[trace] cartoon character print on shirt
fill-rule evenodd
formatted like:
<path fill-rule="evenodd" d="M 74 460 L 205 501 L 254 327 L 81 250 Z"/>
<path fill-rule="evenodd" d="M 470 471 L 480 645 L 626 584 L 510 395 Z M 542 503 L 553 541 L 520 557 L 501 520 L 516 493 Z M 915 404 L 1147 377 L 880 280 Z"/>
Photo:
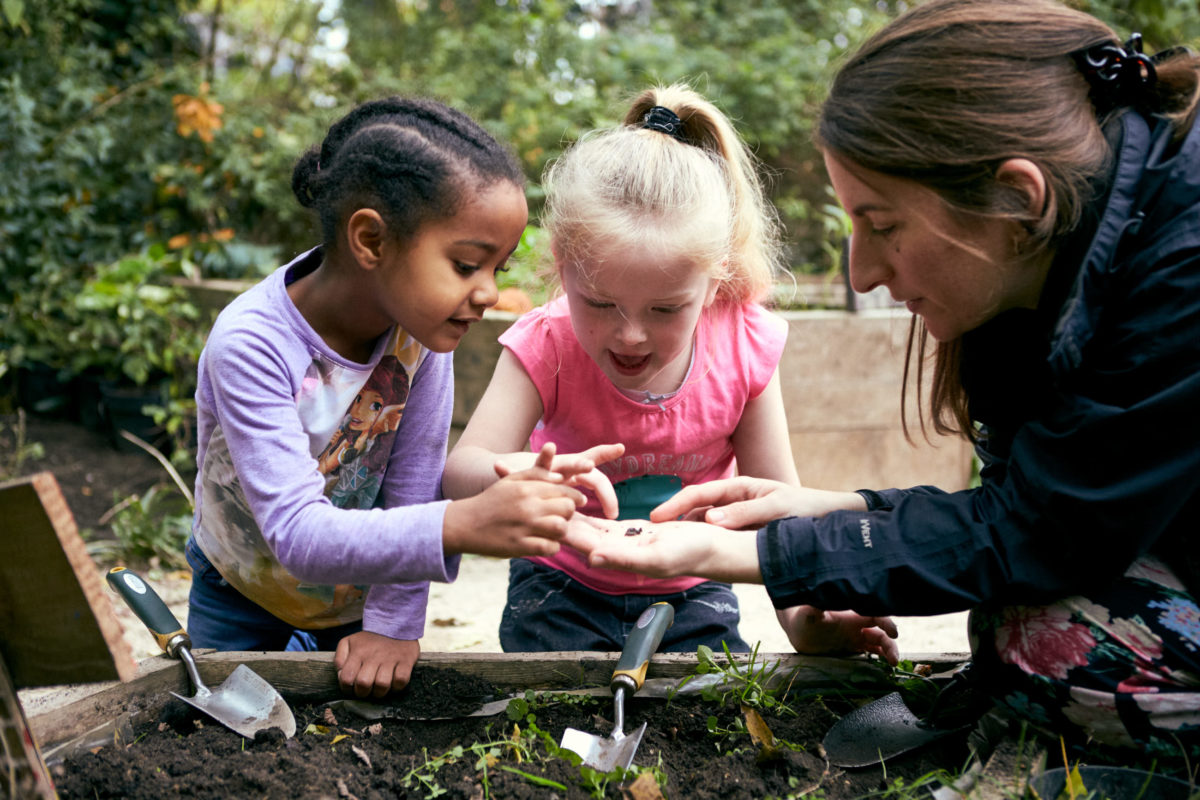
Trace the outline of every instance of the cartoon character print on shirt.
<path fill-rule="evenodd" d="M 380 361 L 357 393 L 327 445 L 317 457 L 319 471 L 326 476 L 325 492 L 333 505 L 342 508 L 368 509 L 374 507 L 381 488 L 389 457 L 409 393 L 409 374 L 396 355 L 386 354 Z M 368 587 L 347 584 L 327 585 L 299 582 L 296 589 L 303 594 L 321 599 L 337 610 L 360 601 Z"/>
<path fill-rule="evenodd" d="M 327 446 L 318 456 L 319 470 L 327 478 L 326 493 L 334 505 L 343 508 L 369 509 L 373 507 L 379 492 L 390 452 L 407 400 L 409 388 L 409 375 L 396 355 L 389 354 L 383 357 L 357 394 Z"/>

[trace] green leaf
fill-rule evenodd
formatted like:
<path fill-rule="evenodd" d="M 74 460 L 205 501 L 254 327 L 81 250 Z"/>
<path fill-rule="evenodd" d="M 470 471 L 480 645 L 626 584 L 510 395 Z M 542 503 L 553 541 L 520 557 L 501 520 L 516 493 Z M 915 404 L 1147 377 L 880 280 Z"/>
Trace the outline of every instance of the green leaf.
<path fill-rule="evenodd" d="M 566 792 L 567 787 L 561 783 L 539 776 L 531 774 L 509 766 L 500 766 L 500 769 L 517 775 L 536 785 L 553 788 Z"/>
<path fill-rule="evenodd" d="M 0 7 L 10 26 L 14 28 L 20 26 L 23 20 L 25 3 L 24 0 L 1 0 Z"/>

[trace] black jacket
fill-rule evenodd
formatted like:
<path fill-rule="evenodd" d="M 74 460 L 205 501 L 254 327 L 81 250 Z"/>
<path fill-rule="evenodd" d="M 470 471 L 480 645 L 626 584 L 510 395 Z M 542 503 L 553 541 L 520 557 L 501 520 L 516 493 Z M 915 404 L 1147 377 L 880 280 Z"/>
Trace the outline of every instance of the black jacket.
<path fill-rule="evenodd" d="M 806 603 L 822 608 L 905 615 L 947 613 L 986 603 L 1038 603 L 1081 592 L 1115 579 L 1140 553 L 1155 552 L 1192 586 L 1199 588 L 1200 518 L 1200 125 L 1173 151 L 1167 125 L 1129 112 L 1113 124 L 1120 135 L 1113 171 L 1080 234 L 1059 249 L 1038 309 L 1005 312 L 963 338 L 963 378 L 973 418 L 981 424 L 982 486 L 949 494 L 928 486 L 878 492 L 881 503 L 870 512 L 836 512 L 825 517 L 780 519 L 758 533 L 758 550 L 766 586 L 777 608 Z"/>

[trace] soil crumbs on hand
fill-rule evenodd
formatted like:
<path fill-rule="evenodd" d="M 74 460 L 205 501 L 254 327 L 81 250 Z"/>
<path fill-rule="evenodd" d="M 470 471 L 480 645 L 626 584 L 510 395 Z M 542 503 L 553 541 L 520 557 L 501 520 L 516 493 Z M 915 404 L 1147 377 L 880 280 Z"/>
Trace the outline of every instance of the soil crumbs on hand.
<path fill-rule="evenodd" d="M 246 740 L 182 703 L 170 704 L 162 722 L 126 747 L 111 746 L 70 758 L 52 769 L 59 797 L 149 800 L 170 796 L 205 798 L 427 798 L 474 800 L 482 798 L 687 798 L 691 800 L 725 800 L 797 797 L 820 787 L 826 800 L 866 797 L 905 777 L 907 783 L 933 772 L 965 763 L 965 744 L 958 736 L 888 762 L 886 768 L 843 770 L 827 764 L 819 743 L 836 719 L 829 698 L 792 700 L 797 716 L 762 718 L 775 737 L 803 749 L 778 748 L 767 755 L 747 734 L 744 713 L 735 705 L 717 705 L 693 696 L 670 700 L 631 698 L 626 703 L 625 733 L 648 723 L 633 765 L 659 769 L 667 777 L 660 796 L 652 785 L 621 783 L 573 764 L 565 757 L 550 757 L 568 726 L 606 738 L 613 730 L 613 710 L 610 698 L 539 705 L 524 713 L 442 720 L 360 719 L 341 711 L 333 719 L 322 705 L 294 706 L 298 733 L 289 741 L 277 729 L 262 733 L 254 740 Z M 484 682 L 450 670 L 422 670 L 418 664 L 412 685 L 393 702 L 398 716 L 463 713 L 504 693 Z"/>

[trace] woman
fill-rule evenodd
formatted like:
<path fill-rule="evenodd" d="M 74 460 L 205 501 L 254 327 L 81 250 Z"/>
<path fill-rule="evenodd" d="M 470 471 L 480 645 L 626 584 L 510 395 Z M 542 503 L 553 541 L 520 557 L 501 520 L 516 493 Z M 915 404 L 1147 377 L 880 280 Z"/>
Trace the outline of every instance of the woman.
<path fill-rule="evenodd" d="M 975 662 L 1008 707 L 1057 731 L 1080 730 L 1096 741 L 1176 755 L 1200 720 L 1200 611 L 1195 604 L 1200 552 L 1192 537 L 1200 499 L 1200 136 L 1195 127 L 1200 59 L 1184 50 L 1149 58 L 1093 17 L 1046 0 L 931 0 L 890 23 L 840 69 L 821 114 L 819 140 L 834 189 L 853 222 L 849 272 L 856 292 L 884 286 L 914 313 L 909 359 L 921 384 L 926 342 L 935 342 L 928 410 L 935 430 L 957 432 L 976 441 L 983 464 L 981 487 L 951 494 L 929 487 L 848 493 L 798 489 L 743 478 L 689 488 L 651 513 L 654 526 L 639 537 L 596 536 L 574 527 L 593 564 L 660 575 L 691 574 L 732 581 L 763 581 L 778 608 L 806 604 L 867 614 L 935 614 L 970 609 Z M 665 522 L 689 513 L 710 523 Z M 721 531 L 748 527 L 763 524 L 757 533 Z"/>

